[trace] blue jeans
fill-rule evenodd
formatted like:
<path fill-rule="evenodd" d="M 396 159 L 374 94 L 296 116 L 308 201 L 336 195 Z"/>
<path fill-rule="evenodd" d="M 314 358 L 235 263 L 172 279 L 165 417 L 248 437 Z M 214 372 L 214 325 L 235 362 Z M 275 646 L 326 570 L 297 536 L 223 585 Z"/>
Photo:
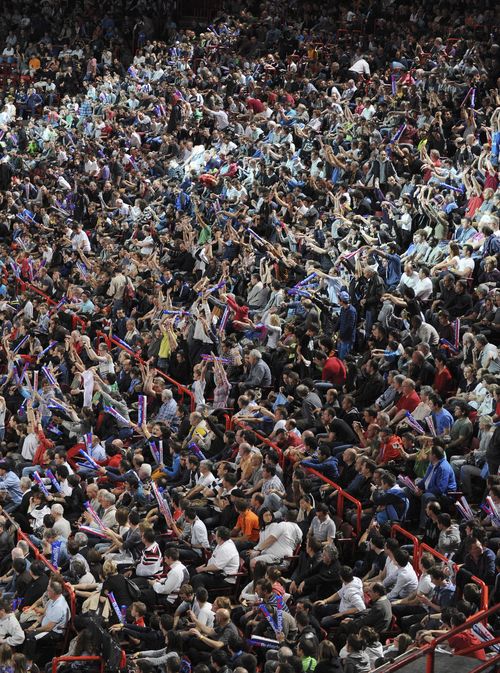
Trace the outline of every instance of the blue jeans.
<path fill-rule="evenodd" d="M 378 524 L 382 524 L 389 521 L 394 522 L 399 522 L 399 516 L 394 506 L 392 505 L 387 505 L 384 511 L 377 513 L 375 518 Z"/>
<path fill-rule="evenodd" d="M 346 357 L 350 352 L 352 348 L 353 344 L 348 342 L 339 341 L 337 344 L 337 348 L 338 354 L 339 359 L 344 360 Z"/>
<path fill-rule="evenodd" d="M 365 330 L 367 337 L 370 335 L 372 326 L 374 321 L 374 317 L 373 312 L 370 308 L 365 311 Z"/>

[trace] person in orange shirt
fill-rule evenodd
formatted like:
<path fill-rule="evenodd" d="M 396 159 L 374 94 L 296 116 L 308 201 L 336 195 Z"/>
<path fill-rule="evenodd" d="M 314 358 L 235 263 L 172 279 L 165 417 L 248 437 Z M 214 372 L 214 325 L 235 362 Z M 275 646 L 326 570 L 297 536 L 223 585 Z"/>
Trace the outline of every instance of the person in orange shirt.
<path fill-rule="evenodd" d="M 33 55 L 35 56 L 31 57 L 28 63 L 28 68 L 29 66 L 30 73 L 32 73 L 38 70 L 41 66 L 41 62 L 38 56 L 39 55 Z"/>
<path fill-rule="evenodd" d="M 231 536 L 239 552 L 252 548 L 259 539 L 259 521 L 258 517 L 250 508 L 247 500 L 236 501 L 235 507 L 239 514 L 236 525 L 232 531 Z"/>

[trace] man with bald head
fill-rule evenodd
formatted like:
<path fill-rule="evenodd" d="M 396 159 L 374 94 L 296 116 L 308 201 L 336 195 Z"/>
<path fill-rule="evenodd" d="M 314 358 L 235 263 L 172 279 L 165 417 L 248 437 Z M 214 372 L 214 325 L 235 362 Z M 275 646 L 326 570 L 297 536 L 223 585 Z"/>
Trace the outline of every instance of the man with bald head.
<path fill-rule="evenodd" d="M 210 662 L 210 655 L 212 651 L 223 648 L 227 648 L 228 642 L 231 636 L 239 637 L 238 631 L 236 627 L 231 621 L 230 611 L 224 608 L 219 608 L 215 614 L 215 624 L 213 628 L 206 626 L 200 624 L 198 628 L 190 628 L 189 633 L 191 637 L 187 643 L 187 650 L 189 658 L 193 664 Z"/>

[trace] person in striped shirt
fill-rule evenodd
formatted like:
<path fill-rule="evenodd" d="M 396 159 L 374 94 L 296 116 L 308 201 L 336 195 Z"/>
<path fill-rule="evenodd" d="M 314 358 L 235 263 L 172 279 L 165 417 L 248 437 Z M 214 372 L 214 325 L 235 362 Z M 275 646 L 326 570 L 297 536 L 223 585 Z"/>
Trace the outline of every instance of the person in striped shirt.
<path fill-rule="evenodd" d="M 159 546 L 155 540 L 155 532 L 151 529 L 146 529 L 142 535 L 142 541 L 145 547 L 135 571 L 136 577 L 151 577 L 162 571 L 163 563 L 162 553 Z"/>

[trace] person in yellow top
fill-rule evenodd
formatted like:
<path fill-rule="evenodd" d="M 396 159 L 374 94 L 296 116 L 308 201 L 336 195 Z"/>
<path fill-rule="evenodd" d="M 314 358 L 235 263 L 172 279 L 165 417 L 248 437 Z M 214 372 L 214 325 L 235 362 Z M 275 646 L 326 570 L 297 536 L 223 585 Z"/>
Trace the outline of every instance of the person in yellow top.
<path fill-rule="evenodd" d="M 239 514 L 236 524 L 231 533 L 231 536 L 239 552 L 252 548 L 259 539 L 259 518 L 250 508 L 247 500 L 242 499 L 235 502 L 235 507 Z"/>

